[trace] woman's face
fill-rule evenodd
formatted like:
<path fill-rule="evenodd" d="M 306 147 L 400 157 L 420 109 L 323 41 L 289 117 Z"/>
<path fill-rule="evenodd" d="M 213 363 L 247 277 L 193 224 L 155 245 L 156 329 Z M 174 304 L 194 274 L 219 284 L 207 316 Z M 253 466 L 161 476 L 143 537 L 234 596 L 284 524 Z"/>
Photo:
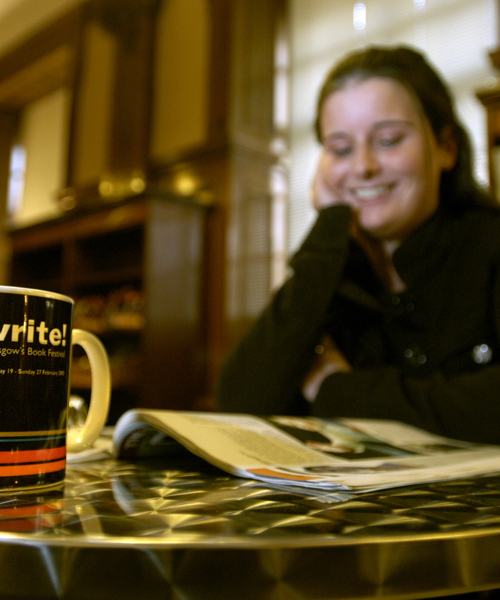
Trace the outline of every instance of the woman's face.
<path fill-rule="evenodd" d="M 425 117 L 403 85 L 389 78 L 375 77 L 364 80 L 354 80 L 328 97 L 322 107 L 320 118 L 326 165 L 326 182 L 338 201 L 350 205 L 357 215 L 359 227 L 373 237 L 383 240 L 400 241 L 422 224 L 436 211 L 439 203 L 439 188 L 442 171 L 453 168 L 456 158 L 456 145 L 452 139 L 438 141 Z"/>

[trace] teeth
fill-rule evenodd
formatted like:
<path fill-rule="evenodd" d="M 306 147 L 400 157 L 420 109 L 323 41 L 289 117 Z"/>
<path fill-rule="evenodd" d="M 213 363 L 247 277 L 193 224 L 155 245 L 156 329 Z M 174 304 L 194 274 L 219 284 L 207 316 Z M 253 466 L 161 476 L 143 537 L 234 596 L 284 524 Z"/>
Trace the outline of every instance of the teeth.
<path fill-rule="evenodd" d="M 355 195 L 361 199 L 371 199 L 376 197 L 386 192 L 390 188 L 386 185 L 382 186 L 371 188 L 358 188 L 354 190 Z"/>

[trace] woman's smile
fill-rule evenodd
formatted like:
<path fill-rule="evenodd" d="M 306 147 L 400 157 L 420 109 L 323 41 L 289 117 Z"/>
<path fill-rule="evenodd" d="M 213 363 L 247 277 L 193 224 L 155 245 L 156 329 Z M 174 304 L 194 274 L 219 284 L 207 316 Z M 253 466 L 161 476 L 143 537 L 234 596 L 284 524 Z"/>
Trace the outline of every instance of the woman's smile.
<path fill-rule="evenodd" d="M 362 187 L 354 188 L 352 191 L 353 196 L 362 204 L 371 204 L 377 201 L 383 202 L 387 200 L 388 195 L 394 187 L 394 184 L 381 184 L 376 186 Z"/>
<path fill-rule="evenodd" d="M 387 193 L 389 190 L 389 186 L 385 185 L 381 186 L 366 188 L 358 188 L 354 190 L 354 195 L 358 198 L 362 200 L 370 200 Z"/>

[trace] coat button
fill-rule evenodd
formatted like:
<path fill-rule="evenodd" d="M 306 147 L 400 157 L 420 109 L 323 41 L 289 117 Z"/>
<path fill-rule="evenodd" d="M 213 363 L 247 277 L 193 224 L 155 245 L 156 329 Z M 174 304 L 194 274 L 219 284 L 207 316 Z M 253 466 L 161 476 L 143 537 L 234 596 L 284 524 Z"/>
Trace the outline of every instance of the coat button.
<path fill-rule="evenodd" d="M 411 313 L 415 311 L 415 306 L 414 302 L 410 299 L 409 295 L 404 297 L 396 295 L 392 295 L 390 299 L 390 303 L 395 314 L 400 315 L 407 313 Z"/>
<path fill-rule="evenodd" d="M 427 363 L 427 359 L 426 355 L 422 353 L 420 349 L 416 348 L 409 348 L 404 351 L 404 355 L 407 360 L 411 365 L 415 367 L 419 367 Z"/>
<path fill-rule="evenodd" d="M 406 359 L 412 367 L 420 367 L 427 362 L 427 356 L 418 348 L 408 348 L 404 351 L 404 355 Z"/>
<path fill-rule="evenodd" d="M 492 359 L 492 350 L 489 346 L 485 344 L 481 344 L 474 347 L 472 351 L 472 356 L 474 361 L 479 364 L 485 364 L 489 363 Z"/>

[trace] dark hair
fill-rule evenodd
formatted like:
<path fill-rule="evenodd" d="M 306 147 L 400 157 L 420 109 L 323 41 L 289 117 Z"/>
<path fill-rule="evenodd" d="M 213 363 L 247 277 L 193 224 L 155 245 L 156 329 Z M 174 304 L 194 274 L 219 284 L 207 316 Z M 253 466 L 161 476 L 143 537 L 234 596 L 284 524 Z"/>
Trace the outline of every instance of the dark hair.
<path fill-rule="evenodd" d="M 390 47 L 373 46 L 351 53 L 335 66 L 326 78 L 319 95 L 315 127 L 318 140 L 322 141 L 320 123 L 321 113 L 325 100 L 334 92 L 342 88 L 350 81 L 358 79 L 362 80 L 374 77 L 384 77 L 393 79 L 403 85 L 420 108 L 427 119 L 438 141 L 447 127 L 451 128 L 458 147 L 457 161 L 452 170 L 443 172 L 441 179 L 440 194 L 440 204 L 454 210 L 473 204 L 485 204 L 491 206 L 496 203 L 488 194 L 479 187 L 473 175 L 472 160 L 472 149 L 469 137 L 456 115 L 453 99 L 445 83 L 420 52 L 405 46 Z"/>

